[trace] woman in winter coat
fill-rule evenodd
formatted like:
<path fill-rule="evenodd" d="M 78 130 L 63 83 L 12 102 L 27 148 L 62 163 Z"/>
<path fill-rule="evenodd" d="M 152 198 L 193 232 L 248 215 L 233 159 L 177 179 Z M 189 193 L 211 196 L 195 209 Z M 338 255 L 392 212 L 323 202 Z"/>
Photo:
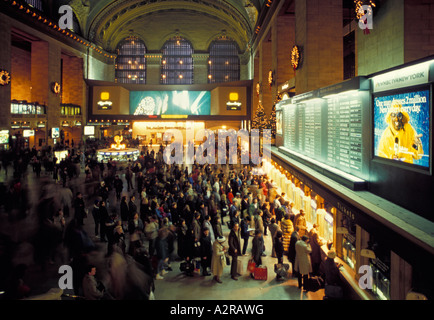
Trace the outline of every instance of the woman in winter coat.
<path fill-rule="evenodd" d="M 288 252 L 289 245 L 291 236 L 294 230 L 293 224 L 291 220 L 289 214 L 285 214 L 284 218 L 281 221 L 281 228 L 283 235 L 283 243 L 284 251 L 287 252 Z"/>
<path fill-rule="evenodd" d="M 297 241 L 295 246 L 296 254 L 294 266 L 294 270 L 297 272 L 298 280 L 298 286 L 300 290 L 303 286 L 303 289 L 307 291 L 307 282 L 309 274 L 312 272 L 312 268 L 311 264 L 310 253 L 313 251 L 308 243 L 310 239 L 306 236 L 302 236 L 301 240 Z"/>
<path fill-rule="evenodd" d="M 320 238 L 317 232 L 313 229 L 314 230 L 311 235 L 310 239 L 310 243 L 312 251 L 311 256 L 311 260 L 313 273 L 314 275 L 318 275 L 320 266 L 322 261 L 321 250 L 321 246 L 325 244 Z"/>
<path fill-rule="evenodd" d="M 226 240 L 226 238 L 224 237 L 218 237 L 214 243 L 213 246 L 213 251 L 211 263 L 211 272 L 214 276 L 214 280 L 219 283 L 223 283 L 220 279 L 221 275 L 222 275 L 225 264 L 225 253 L 226 249 L 223 244 Z"/>

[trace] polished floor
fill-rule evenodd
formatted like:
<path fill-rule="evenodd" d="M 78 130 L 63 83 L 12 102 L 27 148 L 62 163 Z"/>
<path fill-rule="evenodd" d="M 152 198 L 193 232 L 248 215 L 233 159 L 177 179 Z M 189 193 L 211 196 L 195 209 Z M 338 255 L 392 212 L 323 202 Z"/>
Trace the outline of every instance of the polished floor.
<path fill-rule="evenodd" d="M 179 269 L 180 262 L 173 255 L 172 270 L 166 274 L 162 280 L 155 280 L 155 300 L 323 300 L 324 290 L 320 290 L 316 292 L 306 292 L 298 289 L 296 278 L 289 278 L 282 281 L 276 281 L 273 267 L 277 260 L 271 257 L 271 236 L 265 236 L 266 255 L 263 259 L 263 263 L 268 269 L 268 277 L 267 281 L 254 280 L 246 273 L 236 281 L 232 280 L 230 276 L 230 266 L 226 266 L 220 284 L 214 281 L 212 276 L 205 277 L 199 274 L 192 277 L 185 276 Z M 0 231 L 2 238 L 7 237 L 14 248 L 13 264 L 25 263 L 28 267 L 24 281 L 31 289 L 31 296 L 43 294 L 53 288 L 58 288 L 58 282 L 61 275 L 58 271 L 60 266 L 67 263 L 66 250 L 60 245 L 55 260 L 52 264 L 48 263 L 43 267 L 35 262 L 33 258 L 34 248 L 32 240 L 37 232 L 37 219 L 35 213 L 35 207 L 39 200 L 43 186 L 54 184 L 51 176 L 47 175 L 43 171 L 40 178 L 36 178 L 30 166 L 28 172 L 22 180 L 29 190 L 29 206 L 28 215 L 24 218 L 19 218 L 14 215 L 8 215 L 1 207 L 0 212 Z M 97 268 L 97 278 L 104 281 L 107 269 L 106 250 L 106 244 L 94 238 L 98 250 L 89 255 L 89 259 Z M 75 193 L 80 190 L 85 196 L 86 207 L 91 208 L 95 197 L 93 193 L 95 183 L 84 183 L 84 173 L 68 182 L 68 186 Z M 90 236 L 94 236 L 94 223 L 92 217 L 87 217 L 85 221 L 84 229 Z M 0 173 L 0 183 L 9 183 L 12 173 L 10 169 L 7 177 L 3 169 Z M 110 207 L 117 206 L 113 190 L 109 197 Z M 226 237 L 230 234 L 225 222 L 222 228 Z M 246 270 L 249 255 L 241 257 Z M 61 192 L 62 184 L 55 184 L 55 192 Z M 64 293 L 74 294 L 72 290 L 66 289 Z M 252 245 L 249 242 L 248 254 Z"/>

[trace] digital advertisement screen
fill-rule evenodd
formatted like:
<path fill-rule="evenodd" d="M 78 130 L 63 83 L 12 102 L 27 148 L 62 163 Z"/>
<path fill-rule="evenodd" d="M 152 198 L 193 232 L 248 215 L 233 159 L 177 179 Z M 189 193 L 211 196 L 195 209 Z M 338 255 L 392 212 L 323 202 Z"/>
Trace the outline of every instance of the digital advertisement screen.
<path fill-rule="evenodd" d="M 430 158 L 430 103 L 429 90 L 422 90 L 413 92 L 384 96 L 374 97 L 374 152 L 375 156 L 429 168 Z"/>
<path fill-rule="evenodd" d="M 9 142 L 9 130 L 1 130 L 0 133 L 0 144 L 8 144 Z"/>
<path fill-rule="evenodd" d="M 53 139 L 56 139 L 60 137 L 60 128 L 58 127 L 54 127 L 56 128 L 52 128 L 51 133 Z"/>
<path fill-rule="evenodd" d="M 210 115 L 211 109 L 211 93 L 208 91 L 182 91 L 130 91 L 130 114 L 134 115 Z"/>

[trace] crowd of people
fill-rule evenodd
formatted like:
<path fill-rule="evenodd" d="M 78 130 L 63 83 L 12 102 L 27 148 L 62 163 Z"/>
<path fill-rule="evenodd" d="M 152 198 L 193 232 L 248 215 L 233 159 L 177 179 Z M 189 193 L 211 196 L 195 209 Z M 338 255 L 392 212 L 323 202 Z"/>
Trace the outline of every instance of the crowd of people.
<path fill-rule="evenodd" d="M 337 284 L 335 262 L 326 264 L 321 257 L 320 248 L 323 244 L 318 236 L 317 225 L 308 231 L 304 210 L 295 214 L 290 203 L 284 199 L 284 194 L 278 194 L 276 186 L 266 175 L 253 175 L 251 165 L 230 165 L 198 164 L 188 165 L 166 164 L 163 159 L 163 145 L 158 151 L 144 149 L 137 161 L 99 163 L 96 159 L 96 147 L 90 146 L 78 150 L 72 148 L 65 159 L 57 161 L 52 150 L 36 151 L 14 154 L 14 175 L 9 189 L 15 192 L 15 184 L 23 180 L 23 173 L 31 165 L 38 180 L 41 176 L 38 163 L 45 163 L 45 174 L 50 180 L 44 180 L 36 210 L 40 224 L 37 240 L 39 244 L 36 259 L 42 266 L 55 260 L 60 247 L 68 249 L 61 259 L 72 266 L 74 273 L 74 294 L 89 299 L 152 299 L 155 288 L 155 281 L 162 280 L 167 273 L 172 271 L 173 259 L 179 260 L 182 272 L 191 277 L 198 273 L 205 277 L 212 276 L 214 281 L 221 283 L 225 265 L 230 265 L 231 279 L 236 281 L 240 275 L 239 257 L 247 255 L 248 244 L 251 244 L 251 258 L 257 267 L 261 266 L 265 254 L 264 235 L 272 238 L 272 257 L 276 259 L 276 267 L 283 266 L 285 255 L 292 266 L 292 275 L 298 278 L 300 289 L 307 289 L 309 275 L 325 275 L 327 282 Z M 102 246 L 108 266 L 105 275 L 99 274 L 96 266 L 89 262 L 89 254 Z M 86 232 L 83 227 L 91 218 L 94 225 L 92 232 Z M 83 173 L 85 183 L 74 183 Z M 231 230 L 226 237 L 223 232 L 224 225 Z M 21 298 L 18 292 L 6 296 Z M 277 273 L 277 280 L 285 279 L 284 275 Z M 2 155 L 3 170 L 8 168 Z M 10 208 L 4 203 L 5 211 L 12 212 Z M 91 200 L 91 207 L 85 204 Z"/>

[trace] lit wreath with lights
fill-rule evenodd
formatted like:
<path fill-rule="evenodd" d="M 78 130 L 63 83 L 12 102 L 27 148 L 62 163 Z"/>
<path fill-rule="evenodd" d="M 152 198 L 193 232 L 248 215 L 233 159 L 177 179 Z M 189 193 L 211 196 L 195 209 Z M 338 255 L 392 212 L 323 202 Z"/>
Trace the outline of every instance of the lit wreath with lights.
<path fill-rule="evenodd" d="M 52 91 L 56 94 L 60 93 L 61 87 L 59 83 L 55 82 L 52 85 Z"/>
<path fill-rule="evenodd" d="M 298 69 L 300 61 L 300 52 L 298 46 L 294 46 L 291 51 L 291 64 L 294 70 Z"/>
<path fill-rule="evenodd" d="M 11 77 L 9 73 L 5 70 L 0 70 L 0 85 L 4 86 L 5 85 L 9 84 L 11 80 Z"/>

